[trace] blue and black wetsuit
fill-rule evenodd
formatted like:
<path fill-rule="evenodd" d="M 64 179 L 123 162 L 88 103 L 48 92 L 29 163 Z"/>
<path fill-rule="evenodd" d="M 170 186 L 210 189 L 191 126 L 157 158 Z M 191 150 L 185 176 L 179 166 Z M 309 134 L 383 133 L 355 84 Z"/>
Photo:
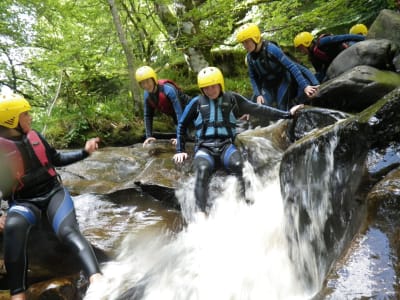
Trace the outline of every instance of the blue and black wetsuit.
<path fill-rule="evenodd" d="M 26 135 L 22 135 L 20 138 L 12 140 L 16 145 L 23 160 L 25 172 L 19 183 L 9 179 L 13 177 L 11 167 L 4 159 L 0 159 L 1 164 L 0 179 L 0 189 L 3 193 L 3 197 L 8 200 L 10 207 L 7 215 L 4 233 L 4 260 L 9 280 L 10 294 L 14 295 L 27 290 L 27 243 L 30 230 L 33 226 L 37 225 L 42 217 L 47 217 L 49 222 L 57 237 L 71 249 L 79 258 L 85 272 L 89 277 L 96 273 L 100 273 L 98 262 L 91 246 L 80 232 L 77 221 L 73 202 L 69 193 L 59 181 L 58 175 L 52 175 L 43 167 L 28 140 Z M 51 166 L 64 166 L 86 158 L 89 154 L 83 150 L 74 151 L 63 153 L 57 151 L 47 143 L 43 137 L 39 135 L 42 142 L 45 147 L 47 158 Z M 13 184 L 16 188 L 12 189 L 9 184 Z"/>
<path fill-rule="evenodd" d="M 308 76 L 315 77 L 310 73 L 304 75 L 299 65 L 291 60 L 278 46 L 271 42 L 263 41 L 262 47 L 259 52 L 252 52 L 247 54 L 248 70 L 251 83 L 253 90 L 253 95 L 255 98 L 262 95 L 267 106 L 272 106 L 275 101 L 279 110 L 288 110 L 291 104 L 290 100 L 296 97 L 300 98 L 304 98 L 304 89 L 308 86 L 318 81 L 314 78 L 309 79 Z M 291 88 L 293 84 L 297 85 L 295 89 Z"/>
<path fill-rule="evenodd" d="M 212 100 L 203 95 L 193 98 L 185 109 L 181 118 L 178 124 L 177 135 L 177 153 L 185 152 L 185 134 L 186 130 L 193 121 L 196 129 L 196 140 L 194 162 L 194 166 L 196 171 L 195 190 L 196 206 L 203 211 L 207 211 L 209 206 L 208 199 L 208 187 L 211 176 L 215 170 L 222 167 L 229 173 L 238 177 L 240 184 L 240 192 L 244 197 L 245 193 L 245 186 L 242 174 L 243 164 L 243 160 L 241 154 L 233 143 L 236 135 L 236 122 L 237 118 L 244 114 L 249 114 L 270 120 L 286 119 L 291 117 L 289 112 L 280 110 L 267 106 L 263 106 L 256 104 L 236 93 L 232 92 L 224 92 L 217 100 Z"/>
<path fill-rule="evenodd" d="M 146 138 L 152 137 L 153 131 L 153 121 L 155 110 L 157 110 L 173 118 L 175 124 L 177 124 L 177 120 L 179 120 L 182 114 L 183 109 L 179 97 L 179 91 L 171 84 L 168 83 L 164 84 L 158 84 L 157 91 L 154 93 L 150 93 L 144 90 L 144 116 L 145 130 Z"/>
<path fill-rule="evenodd" d="M 338 35 L 323 34 L 310 45 L 309 50 L 309 60 L 313 66 L 316 72 L 316 76 L 319 81 L 322 82 L 325 80 L 327 70 L 329 66 L 336 56 L 341 52 L 355 43 L 361 41 L 365 40 L 365 36 L 361 35 L 348 34 Z"/>

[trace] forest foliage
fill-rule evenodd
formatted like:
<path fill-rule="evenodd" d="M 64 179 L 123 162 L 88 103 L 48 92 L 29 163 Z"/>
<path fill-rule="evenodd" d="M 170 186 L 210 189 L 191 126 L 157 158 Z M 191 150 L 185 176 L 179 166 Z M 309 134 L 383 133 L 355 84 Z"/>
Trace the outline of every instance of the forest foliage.
<path fill-rule="evenodd" d="M 143 135 L 142 91 L 134 80 L 134 70 L 143 65 L 149 65 L 156 69 L 160 78 L 169 78 L 175 80 L 190 94 L 195 95 L 198 91 L 196 84 L 196 72 L 200 66 L 215 65 L 224 71 L 227 88 L 235 90 L 246 95 L 251 92 L 244 59 L 245 51 L 234 40 L 234 32 L 242 23 L 253 22 L 258 23 L 266 38 L 277 41 L 285 47 L 291 48 L 294 34 L 305 30 L 317 34 L 322 32 L 345 33 L 355 23 L 371 24 L 381 9 L 394 7 L 392 0 L 288 0 L 284 1 L 260 0 L 87 0 L 1 0 L 0 5 L 0 86 L 24 95 L 34 107 L 35 128 L 42 131 L 57 147 L 69 147 L 82 144 L 85 139 L 93 135 L 100 135 L 106 145 L 125 145 L 140 141 Z M 173 125 L 160 115 L 154 129 L 173 131 Z"/>

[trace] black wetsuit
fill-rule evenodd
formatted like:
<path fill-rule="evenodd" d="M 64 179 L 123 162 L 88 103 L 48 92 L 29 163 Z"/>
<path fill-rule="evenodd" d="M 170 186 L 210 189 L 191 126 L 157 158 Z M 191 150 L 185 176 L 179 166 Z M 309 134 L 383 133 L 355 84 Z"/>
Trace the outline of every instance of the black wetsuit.
<path fill-rule="evenodd" d="M 47 217 L 49 222 L 58 238 L 70 248 L 79 258 L 88 277 L 100 271 L 98 263 L 91 246 L 81 233 L 78 226 L 73 202 L 69 193 L 59 180 L 58 175 L 52 177 L 41 164 L 25 134 L 21 137 L 14 141 L 22 156 L 25 172 L 22 178 L 23 188 L 21 184 L 17 186 L 9 164 L 13 163 L 12 159 L 4 161 L 4 151 L 0 142 L 0 149 L 3 157 L 0 161 L 0 190 L 3 194 L 4 199 L 8 200 L 10 207 L 7 216 L 4 232 L 4 260 L 9 280 L 10 294 L 14 295 L 27 290 L 27 243 L 30 230 L 33 226 L 37 225 L 42 217 Z M 52 166 L 64 166 L 88 157 L 88 153 L 83 150 L 74 151 L 63 153 L 57 151 L 47 143 L 43 137 L 39 135 L 45 147 L 48 160 Z M 13 192 L 12 185 L 16 186 Z"/>

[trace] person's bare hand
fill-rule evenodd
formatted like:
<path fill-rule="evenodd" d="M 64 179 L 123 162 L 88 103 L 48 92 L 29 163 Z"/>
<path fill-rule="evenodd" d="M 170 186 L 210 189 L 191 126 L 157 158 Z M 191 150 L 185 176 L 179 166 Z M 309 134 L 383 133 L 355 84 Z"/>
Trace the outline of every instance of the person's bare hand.
<path fill-rule="evenodd" d="M 293 116 L 300 110 L 304 108 L 304 104 L 298 104 L 300 105 L 293 106 L 290 110 L 290 114 Z"/>
<path fill-rule="evenodd" d="M 93 138 L 87 141 L 85 145 L 85 151 L 91 154 L 98 149 L 98 143 L 100 142 L 100 138 L 98 137 L 94 138 Z"/>
<path fill-rule="evenodd" d="M 180 153 L 176 153 L 173 157 L 174 162 L 177 163 L 181 163 L 188 158 L 188 154 L 184 152 Z"/>
<path fill-rule="evenodd" d="M 4 214 L 0 216 L 0 232 L 3 232 L 5 226 L 6 216 L 5 214 Z"/>
<path fill-rule="evenodd" d="M 307 86 L 304 90 L 304 92 L 308 98 L 312 98 L 316 96 L 319 89 L 319 86 Z"/>
<path fill-rule="evenodd" d="M 144 141 L 143 146 L 144 147 L 149 144 L 155 141 L 157 139 L 153 137 L 150 137 L 148 138 Z"/>
<path fill-rule="evenodd" d="M 262 95 L 261 95 L 256 98 L 257 104 L 264 104 L 265 101 Z"/>
<path fill-rule="evenodd" d="M 246 114 L 242 115 L 239 119 L 239 120 L 244 121 L 248 121 L 250 119 L 250 115 L 249 114 Z"/>

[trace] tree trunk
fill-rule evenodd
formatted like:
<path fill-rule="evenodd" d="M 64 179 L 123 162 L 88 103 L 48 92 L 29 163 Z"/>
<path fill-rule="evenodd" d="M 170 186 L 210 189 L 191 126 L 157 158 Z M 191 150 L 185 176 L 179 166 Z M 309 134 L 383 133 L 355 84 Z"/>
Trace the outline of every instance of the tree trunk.
<path fill-rule="evenodd" d="M 115 27 L 127 61 L 128 72 L 130 83 L 130 89 L 132 94 L 132 98 L 135 116 L 139 111 L 140 107 L 135 99 L 140 99 L 139 87 L 138 86 L 135 79 L 135 75 L 134 60 L 132 52 L 129 46 L 123 30 L 119 16 L 118 10 L 116 4 L 114 0 L 108 0 L 108 4 L 109 4 Z"/>

